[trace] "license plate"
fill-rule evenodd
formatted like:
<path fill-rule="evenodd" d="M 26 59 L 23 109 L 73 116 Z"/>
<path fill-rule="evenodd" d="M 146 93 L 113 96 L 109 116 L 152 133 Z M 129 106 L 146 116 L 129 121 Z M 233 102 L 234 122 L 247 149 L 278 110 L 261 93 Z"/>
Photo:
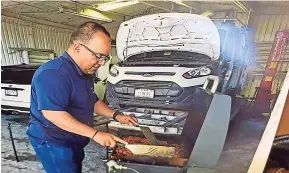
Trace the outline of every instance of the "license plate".
<path fill-rule="evenodd" d="M 155 97 L 154 96 L 154 90 L 146 89 L 135 89 L 135 97 L 151 98 Z"/>
<path fill-rule="evenodd" d="M 10 90 L 5 90 L 5 95 L 8 96 L 18 96 L 18 91 L 16 90 L 8 89 Z"/>

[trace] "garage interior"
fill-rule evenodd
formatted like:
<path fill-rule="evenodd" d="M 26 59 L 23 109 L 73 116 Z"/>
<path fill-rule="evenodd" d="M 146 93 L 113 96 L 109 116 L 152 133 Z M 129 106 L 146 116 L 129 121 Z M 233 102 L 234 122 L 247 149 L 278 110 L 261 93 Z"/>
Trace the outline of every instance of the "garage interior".
<path fill-rule="evenodd" d="M 75 27 L 85 22 L 92 21 L 98 22 L 107 28 L 112 37 L 111 60 L 98 70 L 95 86 L 95 91 L 100 99 L 106 99 L 107 80 L 111 66 L 120 62 L 117 53 L 117 34 L 121 23 L 143 16 L 164 13 L 185 13 L 196 14 L 209 17 L 213 23 L 224 22 L 232 23 L 237 27 L 248 28 L 252 29 L 253 35 L 255 56 L 250 58 L 255 62 L 247 66 L 245 82 L 240 92 L 235 96 L 241 101 L 235 114 L 229 125 L 226 135 L 226 140 L 219 159 L 215 166 L 192 167 L 188 168 L 188 172 L 206 172 L 210 173 L 225 172 L 233 172 L 240 173 L 253 171 L 254 164 L 260 147 L 265 140 L 264 131 L 271 132 L 276 141 L 271 140 L 270 148 L 263 152 L 269 154 L 272 143 L 273 147 L 268 162 L 264 163 L 263 168 L 265 173 L 289 172 L 289 159 L 284 153 L 288 152 L 288 136 L 289 132 L 288 125 L 289 121 L 287 111 L 289 106 L 288 99 L 288 84 L 289 52 L 289 1 L 190 1 L 170 0 L 164 1 L 114 0 L 112 1 L 1 1 L 1 32 L 2 38 L 1 69 L 11 69 L 10 66 L 28 64 L 37 67 L 42 64 L 61 55 L 67 48 L 70 36 Z M 1 130 L 1 162 L 3 172 L 43 172 L 41 165 L 34 154 L 24 131 L 29 120 L 26 110 L 16 108 L 3 108 L 7 101 L 3 99 L 5 95 L 5 87 L 3 83 L 8 83 L 12 75 L 1 71 L 1 112 Z M 91 142 L 85 150 L 87 156 L 83 163 L 83 172 L 109 172 L 105 159 L 107 149 L 95 143 Z M 130 167 L 135 169 L 139 168 L 138 172 L 148 172 L 147 164 L 135 165 L 132 161 Z M 27 66 L 23 72 L 23 76 L 16 76 L 16 81 L 25 81 L 24 74 L 33 75 Z M 171 172 L 177 171 L 167 165 L 155 168 L 160 172 L 164 171 Z M 29 93 L 26 93 L 26 101 L 22 103 L 16 102 L 20 105 L 29 108 Z M 108 119 L 95 116 L 96 123 L 102 123 Z M 269 121 L 273 119 L 278 122 L 275 129 L 268 125 L 275 125 Z M 11 142 L 13 141 L 17 152 L 18 163 Z M 107 125 L 94 127 L 105 130 Z M 24 69 L 12 67 L 16 72 Z M 277 134 L 276 133 L 279 121 L 283 128 L 279 127 Z M 12 139 L 8 130 L 12 130 L 13 137 Z M 285 144 L 280 145 L 280 140 L 280 136 Z M 278 56 L 277 60 L 271 58 Z M 284 156 L 280 158 L 281 152 Z M 271 67 L 273 63 L 275 68 Z"/>

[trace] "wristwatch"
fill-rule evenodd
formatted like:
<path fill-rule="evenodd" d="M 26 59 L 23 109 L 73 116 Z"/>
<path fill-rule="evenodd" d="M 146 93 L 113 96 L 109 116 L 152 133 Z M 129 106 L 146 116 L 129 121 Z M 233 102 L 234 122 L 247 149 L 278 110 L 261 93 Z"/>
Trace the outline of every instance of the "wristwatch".
<path fill-rule="evenodd" d="M 113 114 L 113 118 L 115 121 L 119 121 L 116 119 L 117 115 L 121 115 L 119 114 L 123 115 L 123 113 L 118 111 L 117 111 Z"/>

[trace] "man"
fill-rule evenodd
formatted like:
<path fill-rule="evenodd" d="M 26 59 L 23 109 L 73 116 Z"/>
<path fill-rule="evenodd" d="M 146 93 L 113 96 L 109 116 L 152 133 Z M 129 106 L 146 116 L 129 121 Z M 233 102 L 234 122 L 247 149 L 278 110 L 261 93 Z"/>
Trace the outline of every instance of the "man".
<path fill-rule="evenodd" d="M 61 56 L 42 65 L 35 73 L 32 80 L 31 102 L 30 115 L 30 121 L 27 134 L 34 149 L 46 172 L 49 173 L 72 173 L 81 172 L 82 162 L 84 156 L 84 152 L 83 148 L 88 144 L 89 138 L 104 146 L 115 147 L 117 141 L 124 143 L 126 142 L 113 135 L 107 133 L 99 132 L 92 128 L 94 118 L 93 113 L 113 118 L 121 123 L 133 125 L 137 125 L 137 120 L 129 115 L 123 115 L 110 109 L 104 102 L 98 99 L 94 91 L 93 79 L 91 75 L 95 73 L 98 68 L 106 63 L 109 59 L 109 54 L 111 47 L 110 35 L 106 29 L 97 23 L 92 22 L 88 22 L 83 24 L 72 33 L 68 50 Z"/>

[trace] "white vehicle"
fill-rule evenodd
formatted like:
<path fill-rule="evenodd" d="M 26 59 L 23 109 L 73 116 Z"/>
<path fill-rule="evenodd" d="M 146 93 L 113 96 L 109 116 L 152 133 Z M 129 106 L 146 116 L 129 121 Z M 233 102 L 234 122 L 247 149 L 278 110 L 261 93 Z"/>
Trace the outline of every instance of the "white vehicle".
<path fill-rule="evenodd" d="M 182 137 L 194 142 L 194 148 L 190 157 L 195 158 L 187 161 L 201 167 L 208 167 L 216 164 L 221 153 L 225 141 L 230 119 L 235 111 L 235 107 L 240 108 L 240 104 L 233 104 L 231 97 L 220 92 L 223 87 L 223 74 L 226 73 L 223 69 L 223 64 L 227 63 L 220 59 L 221 46 L 220 42 L 219 32 L 215 24 L 207 17 L 192 14 L 176 13 L 167 13 L 165 14 L 157 14 L 136 18 L 125 22 L 121 24 L 117 34 L 116 41 L 117 54 L 121 62 L 111 67 L 107 81 L 106 98 L 111 107 L 125 114 L 129 114 L 133 115 L 137 118 L 140 125 L 148 126 L 153 133 L 160 135 L 166 135 Z M 112 120 L 108 125 L 112 129 L 116 129 L 119 133 L 131 130 L 138 131 L 142 130 L 138 127 L 131 127 Z"/>
<path fill-rule="evenodd" d="M 122 23 L 119 28 L 116 39 L 116 45 L 118 58 L 122 61 L 120 63 L 111 67 L 107 85 L 106 98 L 109 104 L 113 107 L 121 107 L 126 105 L 176 109 L 188 109 L 192 106 L 195 92 L 197 87 L 202 87 L 208 78 L 214 82 L 211 92 L 215 92 L 218 86 L 220 70 L 219 66 L 220 46 L 220 40 L 218 30 L 212 21 L 207 17 L 192 14 L 176 13 L 164 13 L 145 16 L 133 19 Z"/>
<path fill-rule="evenodd" d="M 36 70 L 39 66 L 37 65 L 14 65 L 12 66 L 3 66 L 1 70 L 1 111 L 5 111 L 8 113 L 14 112 L 29 113 L 30 103 L 31 87 L 31 83 L 33 75 Z"/>

